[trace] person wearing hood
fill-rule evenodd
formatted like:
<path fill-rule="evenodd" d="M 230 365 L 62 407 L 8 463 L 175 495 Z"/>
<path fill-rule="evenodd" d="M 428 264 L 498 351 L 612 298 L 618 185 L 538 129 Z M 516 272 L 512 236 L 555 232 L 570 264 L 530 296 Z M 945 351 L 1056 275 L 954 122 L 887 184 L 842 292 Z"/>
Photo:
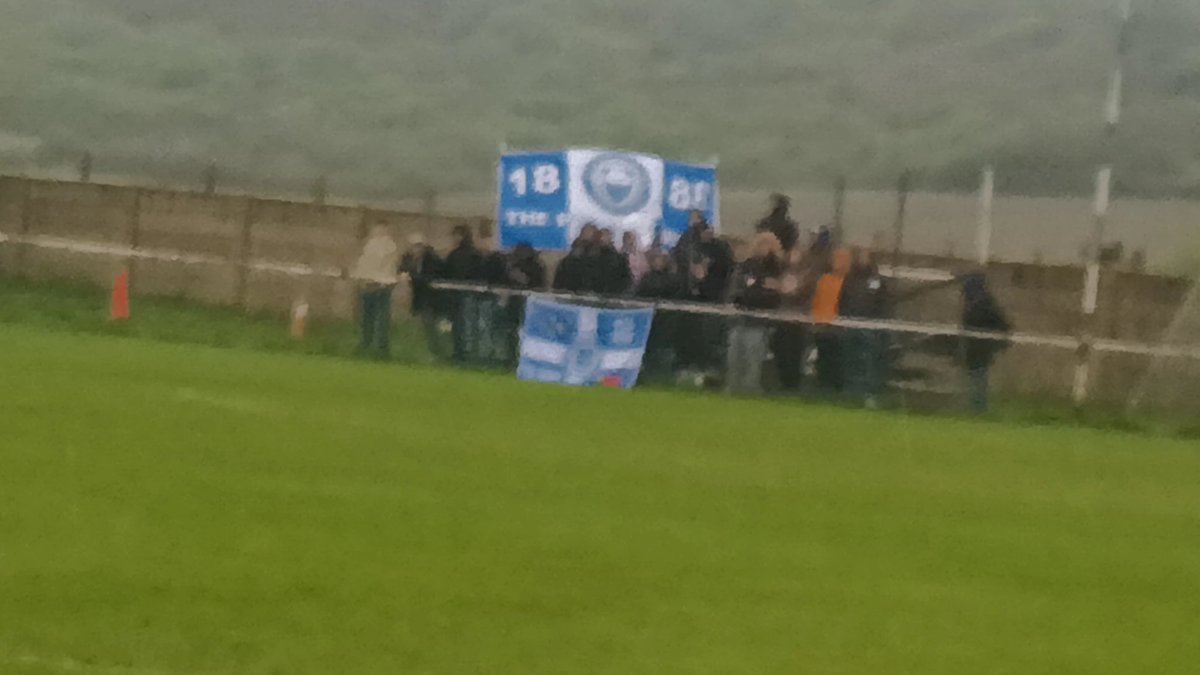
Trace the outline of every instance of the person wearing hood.
<path fill-rule="evenodd" d="M 1007 334 L 1011 333 L 1011 325 L 988 287 L 986 277 L 981 273 L 972 273 L 962 278 L 963 306 L 962 328 L 966 331 L 981 333 L 995 333 L 994 337 L 984 337 L 964 336 L 961 342 L 962 357 L 968 377 L 968 402 L 971 411 L 977 415 L 988 411 L 990 387 L 989 379 L 990 369 L 996 356 L 1008 347 Z"/>
<path fill-rule="evenodd" d="M 361 336 L 359 350 L 365 354 L 374 352 L 379 358 L 387 358 L 390 353 L 390 330 L 392 293 L 398 282 L 399 250 L 391 235 L 389 226 L 381 220 L 372 227 L 370 235 L 351 272 L 351 276 L 358 288 L 360 303 Z"/>
<path fill-rule="evenodd" d="M 800 237 L 799 227 L 790 216 L 790 198 L 778 193 L 771 196 L 771 212 L 757 225 L 757 232 L 769 232 L 775 235 L 785 253 L 789 252 L 795 247 Z"/>

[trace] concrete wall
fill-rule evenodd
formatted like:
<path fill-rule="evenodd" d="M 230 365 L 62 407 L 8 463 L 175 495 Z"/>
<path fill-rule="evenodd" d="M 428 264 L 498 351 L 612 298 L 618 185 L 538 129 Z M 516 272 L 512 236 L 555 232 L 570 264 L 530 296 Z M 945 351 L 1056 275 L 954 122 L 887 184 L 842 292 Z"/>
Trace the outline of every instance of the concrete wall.
<path fill-rule="evenodd" d="M 122 269 L 130 269 L 134 294 L 178 296 L 212 304 L 244 306 L 249 311 L 285 312 L 297 299 L 306 298 L 315 317 L 350 318 L 354 312 L 353 290 L 344 278 L 300 277 L 272 271 L 246 270 L 244 262 L 255 260 L 305 264 L 319 269 L 344 270 L 354 261 L 370 223 L 384 222 L 392 227 L 398 242 L 418 232 L 436 245 L 446 246 L 452 226 L 460 221 L 478 225 L 479 219 L 448 218 L 432 215 L 187 192 L 0 177 L 0 232 L 10 235 L 52 237 L 149 250 L 175 251 L 213 258 L 211 262 L 177 262 L 107 256 L 30 246 L 0 246 L 0 271 L 36 279 L 63 279 L 105 285 Z M 408 301 L 400 292 L 397 305 Z"/>

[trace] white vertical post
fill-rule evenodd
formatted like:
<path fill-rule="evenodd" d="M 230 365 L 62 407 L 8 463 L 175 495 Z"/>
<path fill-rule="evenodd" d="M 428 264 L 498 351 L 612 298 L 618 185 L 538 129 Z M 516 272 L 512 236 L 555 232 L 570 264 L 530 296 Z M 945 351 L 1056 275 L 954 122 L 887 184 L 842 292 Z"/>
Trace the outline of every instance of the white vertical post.
<path fill-rule="evenodd" d="M 993 224 L 992 217 L 994 194 L 994 170 L 992 166 L 988 166 L 983 169 L 979 199 L 978 223 L 976 240 L 977 256 L 978 263 L 982 266 L 986 266 L 991 256 L 991 244 Z"/>
<path fill-rule="evenodd" d="M 1104 105 L 1104 131 L 1102 147 L 1107 163 L 1099 168 L 1096 179 L 1094 211 L 1094 225 L 1087 259 L 1082 302 L 1082 319 L 1073 390 L 1073 399 L 1077 407 L 1086 402 L 1090 372 L 1091 348 L 1095 330 L 1095 314 L 1098 306 L 1103 238 L 1109 211 L 1113 173 L 1113 149 L 1111 141 L 1116 134 L 1122 111 L 1124 78 L 1123 63 L 1128 44 L 1129 21 L 1132 15 L 1133 0 L 1120 0 L 1120 13 L 1115 52 L 1115 61 Z"/>
<path fill-rule="evenodd" d="M 1083 315 L 1090 317 L 1096 312 L 1098 299 L 1100 268 L 1100 258 L 1110 201 L 1112 174 L 1112 166 L 1105 165 L 1098 171 L 1096 181 L 1094 211 L 1094 227 L 1089 252 L 1083 302 Z"/>
<path fill-rule="evenodd" d="M 1073 399 L 1076 406 L 1081 405 L 1086 401 L 1090 370 L 1091 344 L 1094 330 L 1095 314 L 1097 309 L 1100 278 L 1100 258 L 1110 201 L 1112 174 L 1112 166 L 1106 165 L 1097 172 L 1094 211 L 1094 228 L 1088 252 L 1084 291 L 1082 301 L 1083 324 L 1073 387 Z"/>

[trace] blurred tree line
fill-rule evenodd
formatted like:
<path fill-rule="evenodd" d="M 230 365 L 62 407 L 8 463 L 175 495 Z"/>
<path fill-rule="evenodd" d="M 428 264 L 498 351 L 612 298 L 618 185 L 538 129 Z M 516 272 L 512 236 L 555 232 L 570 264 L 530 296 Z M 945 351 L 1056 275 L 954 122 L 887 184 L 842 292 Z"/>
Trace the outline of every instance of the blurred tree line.
<path fill-rule="evenodd" d="M 0 0 L 0 172 L 76 165 L 84 151 L 93 154 L 96 172 L 197 182 L 210 161 L 218 162 L 222 184 L 301 191 L 324 175 L 334 193 L 366 197 L 410 197 L 437 191 L 489 191 L 499 143 L 518 148 L 600 145 L 639 149 L 687 159 L 721 158 L 723 182 L 730 187 L 778 188 L 848 176 L 854 185 L 885 187 L 904 169 L 913 169 L 925 189 L 973 190 L 981 164 L 995 163 L 1000 190 L 1030 194 L 1087 194 L 1101 156 L 1102 107 L 1113 62 L 1116 0 L 1009 0 L 993 3 L 947 0 L 453 0 Z M 1127 110 L 1117 142 L 1119 191 L 1142 195 L 1200 195 L 1200 4 L 1194 0 L 1138 0 L 1127 77 Z"/>

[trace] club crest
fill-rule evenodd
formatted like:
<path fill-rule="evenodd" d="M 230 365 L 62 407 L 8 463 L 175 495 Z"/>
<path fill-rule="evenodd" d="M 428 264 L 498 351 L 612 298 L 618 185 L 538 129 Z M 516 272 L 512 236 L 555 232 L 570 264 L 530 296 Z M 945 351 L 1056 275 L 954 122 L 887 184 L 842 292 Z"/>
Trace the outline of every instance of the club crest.
<path fill-rule="evenodd" d="M 651 198 L 651 177 L 647 169 L 633 157 L 618 153 L 605 153 L 596 156 L 586 164 L 584 171 L 583 182 L 588 196 L 598 205 L 609 213 L 618 216 L 626 216 L 640 211 L 646 207 Z"/>

